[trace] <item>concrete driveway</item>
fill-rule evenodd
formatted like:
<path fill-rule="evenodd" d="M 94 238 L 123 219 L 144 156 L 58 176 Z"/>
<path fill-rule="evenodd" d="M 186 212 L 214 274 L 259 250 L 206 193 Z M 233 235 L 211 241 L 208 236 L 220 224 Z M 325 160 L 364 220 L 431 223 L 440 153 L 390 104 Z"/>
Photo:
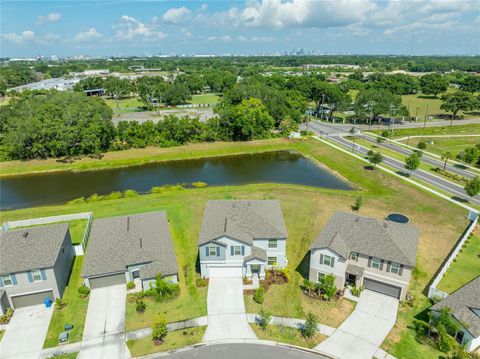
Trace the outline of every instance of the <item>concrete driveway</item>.
<path fill-rule="evenodd" d="M 9 359 L 38 358 L 44 343 L 53 311 L 53 307 L 47 308 L 43 305 L 37 305 L 16 309 L 8 325 L 0 344 L 0 357 Z"/>
<path fill-rule="evenodd" d="M 243 281 L 240 276 L 239 278 L 210 278 L 209 283 L 207 300 L 208 312 L 208 324 L 206 332 L 204 336 L 204 341 L 211 341 L 229 339 L 242 339 L 246 338 L 253 339 L 257 338 L 248 323 L 243 298 Z"/>
<path fill-rule="evenodd" d="M 321 343 L 315 348 L 323 353 L 331 355 L 337 358 L 360 359 L 371 359 L 390 331 L 395 323 L 399 301 L 394 298 L 367 290 L 363 290 L 355 309 L 352 313 L 337 329 L 331 336 Z"/>
<path fill-rule="evenodd" d="M 126 304 L 126 284 L 116 285 L 91 290 L 81 349 L 78 358 L 90 359 L 91 358 L 125 358 L 130 356 L 125 344 L 125 326 Z"/>

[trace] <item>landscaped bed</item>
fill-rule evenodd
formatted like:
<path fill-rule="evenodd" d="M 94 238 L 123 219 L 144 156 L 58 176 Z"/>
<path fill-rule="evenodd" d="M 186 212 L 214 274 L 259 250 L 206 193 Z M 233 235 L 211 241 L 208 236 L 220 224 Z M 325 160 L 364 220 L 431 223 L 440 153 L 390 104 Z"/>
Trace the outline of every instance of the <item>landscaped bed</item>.
<path fill-rule="evenodd" d="M 272 325 L 268 325 L 265 330 L 261 328 L 256 324 L 250 324 L 255 333 L 259 339 L 272 341 L 289 344 L 297 346 L 309 348 L 313 348 L 325 339 L 327 338 L 320 333 L 316 333 L 313 337 L 309 338 L 305 338 L 298 329 L 288 327 Z"/>
<path fill-rule="evenodd" d="M 206 328 L 205 326 L 201 327 L 196 327 L 177 331 L 169 332 L 163 344 L 155 345 L 151 337 L 147 337 L 137 340 L 131 340 L 126 343 L 133 357 L 138 357 L 153 353 L 166 351 L 177 348 L 180 348 L 201 342 L 205 332 Z"/>

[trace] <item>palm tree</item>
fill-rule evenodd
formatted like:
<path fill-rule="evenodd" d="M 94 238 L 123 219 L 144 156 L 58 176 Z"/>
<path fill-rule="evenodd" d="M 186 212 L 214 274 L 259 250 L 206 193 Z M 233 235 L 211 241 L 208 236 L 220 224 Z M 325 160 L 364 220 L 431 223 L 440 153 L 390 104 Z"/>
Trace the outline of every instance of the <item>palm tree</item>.
<path fill-rule="evenodd" d="M 444 161 L 445 159 L 443 169 L 445 172 L 446 168 L 447 162 L 452 156 L 452 153 L 448 151 L 447 151 L 443 153 L 441 157 Z"/>

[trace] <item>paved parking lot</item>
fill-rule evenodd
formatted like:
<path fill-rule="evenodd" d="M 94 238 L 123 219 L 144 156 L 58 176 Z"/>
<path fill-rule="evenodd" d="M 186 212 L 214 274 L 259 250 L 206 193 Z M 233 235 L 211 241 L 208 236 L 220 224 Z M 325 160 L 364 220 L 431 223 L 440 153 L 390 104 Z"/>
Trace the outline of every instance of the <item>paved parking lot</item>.
<path fill-rule="evenodd" d="M 37 305 L 16 309 L 8 325 L 0 344 L 0 357 L 7 359 L 33 359 L 38 358 L 42 349 L 53 312 L 53 307 L 47 308 L 43 305 Z"/>
<path fill-rule="evenodd" d="M 122 359 L 130 356 L 125 344 L 125 332 L 126 298 L 126 284 L 120 284 L 101 288 L 93 289 L 90 294 L 89 302 L 82 343 L 82 348 L 78 357 L 79 359 L 104 358 L 117 358 Z"/>

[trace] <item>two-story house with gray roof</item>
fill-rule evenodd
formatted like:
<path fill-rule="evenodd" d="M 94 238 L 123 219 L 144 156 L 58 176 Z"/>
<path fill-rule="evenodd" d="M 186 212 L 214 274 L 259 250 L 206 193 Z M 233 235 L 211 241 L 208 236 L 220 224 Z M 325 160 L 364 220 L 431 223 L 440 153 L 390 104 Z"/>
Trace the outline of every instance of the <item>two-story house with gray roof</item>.
<path fill-rule="evenodd" d="M 199 253 L 201 276 L 205 278 L 218 277 L 251 277 L 256 274 L 262 280 L 265 276 L 265 270 L 273 267 L 284 268 L 287 264 L 286 250 L 287 232 L 279 201 L 275 200 L 213 200 L 207 202 L 199 239 Z"/>
<path fill-rule="evenodd" d="M 333 274 L 336 278 L 336 287 L 340 288 L 349 285 L 365 288 L 400 299 L 405 299 L 412 271 L 415 265 L 419 236 L 419 230 L 411 224 L 402 224 L 360 216 L 351 213 L 335 212 L 310 247 L 310 262 L 309 281 L 319 282 L 326 274 Z"/>
<path fill-rule="evenodd" d="M 455 337 L 460 344 L 465 345 L 467 351 L 473 351 L 480 348 L 480 275 L 445 298 L 430 308 L 433 312 L 438 314 L 442 308 L 449 307 L 451 316 L 461 325 Z"/>
<path fill-rule="evenodd" d="M 71 241 L 68 224 L 53 224 L 42 226 L 25 228 L 7 231 L 0 234 L 0 310 L 3 314 L 8 307 L 17 308 L 34 305 L 42 304 L 46 298 L 54 299 L 62 297 L 72 266 L 75 254 Z"/>
<path fill-rule="evenodd" d="M 131 215 L 98 219 L 93 221 L 82 275 L 85 285 L 91 289 L 129 282 L 139 282 L 144 291 L 150 289 L 150 284 L 154 281 L 157 274 L 161 273 L 164 278 L 174 283 L 178 282 L 178 267 L 171 236 L 166 211 L 157 211 Z"/>

